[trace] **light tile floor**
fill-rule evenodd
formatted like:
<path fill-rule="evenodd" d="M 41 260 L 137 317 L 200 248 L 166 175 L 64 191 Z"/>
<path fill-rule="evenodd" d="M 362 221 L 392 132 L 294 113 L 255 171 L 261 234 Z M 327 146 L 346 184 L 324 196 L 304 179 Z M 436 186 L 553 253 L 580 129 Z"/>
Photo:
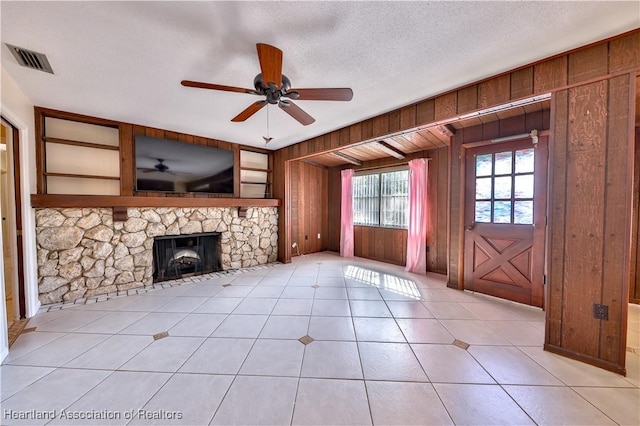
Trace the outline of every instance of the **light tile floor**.
<path fill-rule="evenodd" d="M 407 274 L 400 267 L 359 259 L 343 259 L 330 252 L 294 258 L 293 262 L 131 296 L 39 314 L 28 323 L 37 330 L 20 335 L 1 368 L 1 424 L 352 424 L 479 424 L 640 424 L 640 306 L 631 306 L 629 316 L 628 378 L 543 351 L 544 314 L 539 310 L 475 294 L 447 289 L 444 276 Z M 456 339 L 470 345 L 466 350 L 453 344 Z M 168 336 L 154 341 L 154 334 L 168 332 Z"/>

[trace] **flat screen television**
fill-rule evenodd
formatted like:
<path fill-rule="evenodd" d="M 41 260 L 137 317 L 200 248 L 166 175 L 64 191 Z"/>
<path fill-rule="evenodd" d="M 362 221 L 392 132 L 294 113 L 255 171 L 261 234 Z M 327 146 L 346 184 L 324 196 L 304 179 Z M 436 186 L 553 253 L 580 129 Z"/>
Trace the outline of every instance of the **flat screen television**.
<path fill-rule="evenodd" d="M 234 194 L 234 151 L 207 146 L 136 135 L 134 147 L 135 151 L 136 183 L 136 191 L 154 191 L 182 193 Z"/>

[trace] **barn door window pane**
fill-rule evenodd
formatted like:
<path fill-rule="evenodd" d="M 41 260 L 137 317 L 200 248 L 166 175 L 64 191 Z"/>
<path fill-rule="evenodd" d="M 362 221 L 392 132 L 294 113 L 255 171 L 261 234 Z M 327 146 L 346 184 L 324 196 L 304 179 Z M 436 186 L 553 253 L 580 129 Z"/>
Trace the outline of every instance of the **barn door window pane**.
<path fill-rule="evenodd" d="M 512 181 L 511 176 L 506 176 L 502 177 L 498 177 L 494 178 L 494 194 L 493 198 L 500 199 L 510 199 L 512 192 Z"/>
<path fill-rule="evenodd" d="M 511 223 L 511 201 L 494 201 L 493 218 L 493 223 Z"/>
<path fill-rule="evenodd" d="M 476 178 L 476 199 L 488 199 L 492 198 L 491 193 L 492 195 L 492 178 L 491 177 L 487 178 Z"/>
<path fill-rule="evenodd" d="M 494 175 L 498 175 L 511 174 L 512 172 L 512 151 L 502 152 L 494 154 L 495 155 L 494 166 Z"/>
<path fill-rule="evenodd" d="M 492 154 L 487 154 L 485 155 L 478 155 L 476 158 L 476 177 L 485 176 L 492 176 Z"/>
<path fill-rule="evenodd" d="M 491 223 L 491 217 L 492 219 L 491 210 L 491 201 L 476 201 L 475 206 L 475 222 L 482 223 Z"/>
<path fill-rule="evenodd" d="M 514 223 L 519 224 L 533 224 L 533 201 L 515 201 L 514 206 Z"/>
<path fill-rule="evenodd" d="M 515 156 L 515 163 L 516 173 L 532 173 L 534 170 L 534 148 L 525 149 L 516 151 Z"/>
<path fill-rule="evenodd" d="M 533 174 L 527 174 L 523 175 L 519 175 L 515 176 L 515 197 L 519 199 L 529 198 L 533 198 L 534 192 L 534 178 Z"/>

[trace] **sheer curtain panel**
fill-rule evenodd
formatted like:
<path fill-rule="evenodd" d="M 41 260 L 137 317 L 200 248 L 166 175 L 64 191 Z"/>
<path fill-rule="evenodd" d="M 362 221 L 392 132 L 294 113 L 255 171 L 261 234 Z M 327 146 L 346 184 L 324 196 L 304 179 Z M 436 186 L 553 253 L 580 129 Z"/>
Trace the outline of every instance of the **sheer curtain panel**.
<path fill-rule="evenodd" d="M 427 222 L 427 159 L 422 158 L 409 161 L 409 222 L 408 226 L 406 271 L 425 274 L 427 261 L 426 256 Z"/>
<path fill-rule="evenodd" d="M 353 220 L 353 214 L 352 181 L 354 173 L 354 169 L 348 169 L 341 172 L 341 185 L 342 189 L 341 196 L 341 224 L 340 247 L 340 255 L 343 257 L 354 257 L 354 243 Z"/>

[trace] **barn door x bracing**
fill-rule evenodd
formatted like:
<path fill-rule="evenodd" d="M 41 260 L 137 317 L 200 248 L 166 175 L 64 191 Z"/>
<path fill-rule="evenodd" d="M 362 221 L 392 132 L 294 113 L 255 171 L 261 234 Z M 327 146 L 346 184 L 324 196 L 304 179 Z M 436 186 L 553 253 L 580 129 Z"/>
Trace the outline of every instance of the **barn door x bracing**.
<path fill-rule="evenodd" d="M 547 137 L 541 137 L 535 146 L 530 138 L 513 142 L 488 145 L 468 149 L 466 159 L 465 206 L 464 287 L 469 290 L 543 308 L 544 253 L 545 245 L 547 150 Z"/>

